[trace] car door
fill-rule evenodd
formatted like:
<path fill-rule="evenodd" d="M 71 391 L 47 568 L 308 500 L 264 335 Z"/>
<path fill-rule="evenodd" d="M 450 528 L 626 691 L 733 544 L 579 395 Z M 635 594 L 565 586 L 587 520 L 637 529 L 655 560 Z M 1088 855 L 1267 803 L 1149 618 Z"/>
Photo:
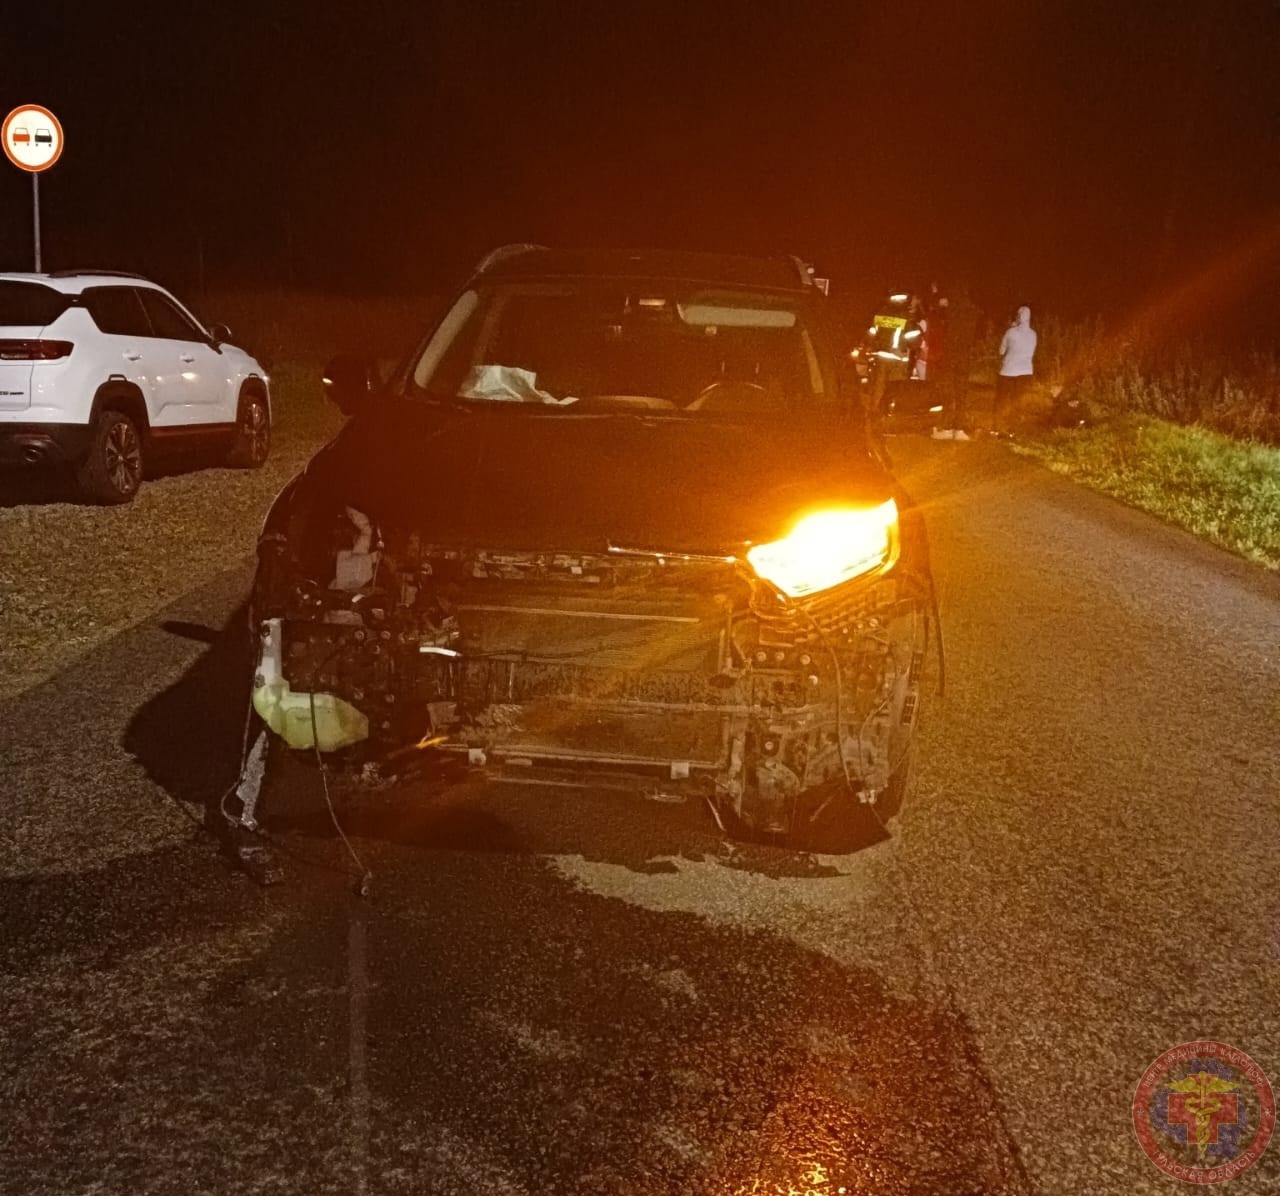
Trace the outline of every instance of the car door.
<path fill-rule="evenodd" d="M 152 288 L 136 288 L 151 325 L 156 368 L 153 377 L 167 413 L 165 425 L 192 427 L 233 423 L 235 417 L 234 404 L 229 401 L 229 386 L 223 357 L 211 344 L 208 335 L 188 314 L 165 293 Z"/>
<path fill-rule="evenodd" d="M 85 288 L 79 299 L 102 336 L 101 347 L 104 377 L 124 377 L 138 387 L 147 406 L 149 422 L 154 425 L 160 420 L 162 410 L 153 382 L 155 369 L 152 358 L 155 346 L 150 322 L 133 287 L 108 285 Z"/>

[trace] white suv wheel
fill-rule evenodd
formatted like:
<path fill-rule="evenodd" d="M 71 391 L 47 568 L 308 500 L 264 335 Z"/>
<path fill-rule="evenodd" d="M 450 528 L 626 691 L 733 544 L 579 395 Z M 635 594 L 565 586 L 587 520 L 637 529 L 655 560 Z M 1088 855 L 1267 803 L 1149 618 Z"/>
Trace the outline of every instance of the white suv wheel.
<path fill-rule="evenodd" d="M 77 472 L 78 483 L 86 496 L 100 502 L 112 504 L 130 501 L 138 491 L 143 475 L 143 463 L 141 437 L 133 420 L 121 411 L 107 410 L 99 413 L 94 419 L 88 453 Z"/>

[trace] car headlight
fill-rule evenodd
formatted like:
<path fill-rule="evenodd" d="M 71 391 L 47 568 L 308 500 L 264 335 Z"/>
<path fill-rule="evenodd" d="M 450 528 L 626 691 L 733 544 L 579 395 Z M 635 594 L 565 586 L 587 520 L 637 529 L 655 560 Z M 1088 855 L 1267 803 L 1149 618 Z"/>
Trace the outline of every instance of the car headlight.
<path fill-rule="evenodd" d="M 877 568 L 891 564 L 898 554 L 898 512 L 895 502 L 891 499 L 877 507 L 821 511 L 802 518 L 788 535 L 780 540 L 751 547 L 746 558 L 758 576 L 772 583 L 789 596 L 795 598 L 825 590 Z"/>

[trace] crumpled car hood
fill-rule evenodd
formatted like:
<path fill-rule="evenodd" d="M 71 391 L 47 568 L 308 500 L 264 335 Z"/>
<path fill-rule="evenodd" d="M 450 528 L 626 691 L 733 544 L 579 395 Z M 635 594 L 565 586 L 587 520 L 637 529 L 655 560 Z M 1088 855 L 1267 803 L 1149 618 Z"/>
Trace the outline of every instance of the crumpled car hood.
<path fill-rule="evenodd" d="M 891 479 L 867 449 L 862 430 L 848 417 L 807 420 L 691 418 L 533 411 L 527 406 L 494 403 L 455 407 L 383 399 L 352 420 L 310 466 L 298 484 L 324 505 L 350 505 L 370 515 L 380 526 L 415 530 L 436 544 L 598 552 L 610 546 L 693 553 L 733 554 L 747 542 L 759 543 L 784 535 L 798 516 L 816 507 L 840 504 L 878 504 L 896 493 Z"/>

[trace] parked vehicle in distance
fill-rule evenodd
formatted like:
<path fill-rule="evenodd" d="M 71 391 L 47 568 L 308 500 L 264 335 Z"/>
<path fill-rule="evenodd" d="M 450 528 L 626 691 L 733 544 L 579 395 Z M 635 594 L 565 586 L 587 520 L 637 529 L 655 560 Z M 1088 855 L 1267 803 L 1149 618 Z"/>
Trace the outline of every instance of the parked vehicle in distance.
<path fill-rule="evenodd" d="M 254 469 L 266 462 L 270 446 L 271 411 L 267 373 L 251 355 L 229 343 L 230 331 L 220 324 L 207 331 L 168 291 L 141 277 L 117 273 L 64 271 L 50 274 L 0 273 L 0 466 L 70 465 L 85 496 L 101 503 L 128 502 L 136 493 L 149 462 L 186 450 L 199 449 L 222 453 L 227 464 Z"/>
<path fill-rule="evenodd" d="M 350 422 L 279 495 L 263 527 L 252 605 L 258 656 L 251 697 L 259 722 L 240 789 L 239 826 L 249 830 L 303 790 L 319 795 L 318 756 L 333 778 L 376 789 L 450 760 L 517 782 L 539 777 L 584 784 L 625 777 L 658 793 L 700 795 L 730 830 L 820 844 L 827 818 L 871 805 L 893 811 L 908 783 L 932 590 L 922 518 L 870 439 L 856 379 L 835 352 L 826 301 L 800 262 L 661 253 L 575 252 L 514 245 L 487 257 L 397 375 L 383 385 L 365 358 L 335 358 L 323 381 Z"/>

